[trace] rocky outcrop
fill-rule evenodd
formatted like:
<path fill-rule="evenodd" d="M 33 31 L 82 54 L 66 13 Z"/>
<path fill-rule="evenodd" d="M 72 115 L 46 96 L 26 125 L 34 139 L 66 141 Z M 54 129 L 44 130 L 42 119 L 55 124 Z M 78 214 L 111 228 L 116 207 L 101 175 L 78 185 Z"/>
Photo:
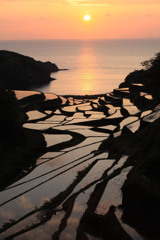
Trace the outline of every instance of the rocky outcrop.
<path fill-rule="evenodd" d="M 160 100 L 159 94 L 160 90 L 160 83 L 159 79 L 160 73 L 160 53 L 157 53 L 154 57 L 146 61 L 142 62 L 142 67 L 143 65 L 144 69 L 134 71 L 134 72 L 129 73 L 129 75 L 125 78 L 124 82 L 120 84 L 119 88 L 124 88 L 128 87 L 133 95 L 136 94 L 137 90 L 133 85 L 139 85 L 140 91 L 146 92 L 150 94 L 152 94 L 153 97 L 158 103 Z"/>
<path fill-rule="evenodd" d="M 0 85 L 1 85 L 8 89 L 18 89 L 25 90 L 30 88 L 33 86 L 37 86 L 45 84 L 53 80 L 50 76 L 51 73 L 59 70 L 57 66 L 54 64 L 50 62 L 45 62 L 37 61 L 30 57 L 24 56 L 18 53 L 1 50 L 0 53 Z"/>

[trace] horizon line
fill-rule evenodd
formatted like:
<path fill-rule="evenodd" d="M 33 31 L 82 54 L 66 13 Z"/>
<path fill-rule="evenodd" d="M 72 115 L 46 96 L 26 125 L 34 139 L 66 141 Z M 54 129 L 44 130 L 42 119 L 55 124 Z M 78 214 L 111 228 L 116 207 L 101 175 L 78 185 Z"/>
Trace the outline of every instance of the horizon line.
<path fill-rule="evenodd" d="M 131 37 L 127 38 L 93 38 L 89 39 L 85 38 L 78 38 L 80 39 L 76 38 L 42 38 L 26 39 L 3 39 L 1 40 L 0 38 L 0 42 L 9 41 L 51 41 L 55 40 L 60 41 L 66 40 L 70 41 L 68 40 L 77 41 L 87 41 L 104 40 L 159 40 L 160 38 L 160 37 L 136 37 L 130 38 Z"/>

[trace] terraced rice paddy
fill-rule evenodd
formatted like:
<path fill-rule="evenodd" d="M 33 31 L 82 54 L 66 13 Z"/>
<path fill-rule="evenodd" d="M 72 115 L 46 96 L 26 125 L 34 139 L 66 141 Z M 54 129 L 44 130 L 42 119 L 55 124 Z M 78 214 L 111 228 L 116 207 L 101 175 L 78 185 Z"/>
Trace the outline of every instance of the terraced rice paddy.
<path fill-rule="evenodd" d="M 144 124 L 148 124 L 156 119 L 159 115 L 159 108 L 153 109 L 138 109 L 130 100 L 130 91 L 126 89 L 118 89 L 113 93 L 102 96 L 96 99 L 87 97 L 63 97 L 52 94 L 45 94 L 45 99 L 35 106 L 31 100 L 39 92 L 16 92 L 16 94 L 22 102 L 22 106 L 26 109 L 28 120 L 24 126 L 26 128 L 35 129 L 43 134 L 47 143 L 45 152 L 37 161 L 35 166 L 27 172 L 25 177 L 14 183 L 0 193 L 0 220 L 1 228 L 0 239 L 7 239 L 26 240 L 30 239 L 39 240 L 59 239 L 63 240 L 72 239 L 112 239 L 109 237 L 115 231 L 110 228 L 107 233 L 108 238 L 105 238 L 99 227 L 95 223 L 110 213 L 117 225 L 125 239 L 142 240 L 143 238 L 134 230 L 122 222 L 121 217 L 122 212 L 120 208 L 122 201 L 122 195 L 121 188 L 128 174 L 132 167 L 127 164 L 127 156 L 117 156 L 114 158 L 109 156 L 109 152 L 105 144 L 108 138 L 114 138 L 126 133 L 131 134 L 135 132 Z"/>

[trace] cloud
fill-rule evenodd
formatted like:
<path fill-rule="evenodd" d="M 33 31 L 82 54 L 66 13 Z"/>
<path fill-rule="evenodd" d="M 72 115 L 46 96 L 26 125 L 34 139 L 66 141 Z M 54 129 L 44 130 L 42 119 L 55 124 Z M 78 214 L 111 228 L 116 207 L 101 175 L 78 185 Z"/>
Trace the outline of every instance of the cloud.
<path fill-rule="evenodd" d="M 108 17 L 112 15 L 108 13 L 104 15 Z"/>
<path fill-rule="evenodd" d="M 18 3 L 18 4 L 21 3 L 28 3 L 26 4 L 30 3 L 35 2 L 33 3 L 37 2 L 35 3 L 46 6 L 53 5 L 71 5 L 75 4 L 71 1 L 73 0 L 44 0 L 46 1 L 42 0 L 0 0 L 0 5 L 3 4 L 8 3 L 6 2 L 14 4 L 15 2 L 15 4 Z"/>
<path fill-rule="evenodd" d="M 73 4 L 80 5 L 108 5 L 105 0 L 98 0 L 100 1 L 94 0 L 96 1 L 92 0 L 94 1 L 90 0 L 71 0 L 69 1 Z"/>
<path fill-rule="evenodd" d="M 111 0 L 113 1 L 109 0 L 44 0 L 46 1 L 40 0 L 0 0 L 0 4 L 2 1 L 3 3 L 6 2 L 36 2 L 50 4 L 48 3 L 52 4 L 69 5 L 104 5 L 146 5 L 150 4 L 151 5 L 156 4 L 160 5 L 160 1 L 158 0 Z"/>
<path fill-rule="evenodd" d="M 9 219 L 13 219 L 15 217 L 14 214 L 6 210 L 1 210 L 0 213 L 1 217 Z"/>
<path fill-rule="evenodd" d="M 56 3 L 61 4 L 67 5 L 71 3 L 71 0 L 45 0 L 47 1 L 41 0 L 0 0 L 0 3 L 9 2 L 13 2 L 11 3 L 18 2 L 36 2 L 46 4 L 50 3 L 54 4 L 58 4 Z"/>
<path fill-rule="evenodd" d="M 22 196 L 19 200 L 18 204 L 20 205 L 18 206 L 24 209 L 30 209 L 32 206 L 29 198 L 25 197 L 26 196 Z"/>
<path fill-rule="evenodd" d="M 160 4 L 160 1 L 158 0 L 111 0 L 113 1 L 109 0 L 68 0 L 71 2 L 69 3 L 80 5 L 138 5 L 155 4 Z"/>

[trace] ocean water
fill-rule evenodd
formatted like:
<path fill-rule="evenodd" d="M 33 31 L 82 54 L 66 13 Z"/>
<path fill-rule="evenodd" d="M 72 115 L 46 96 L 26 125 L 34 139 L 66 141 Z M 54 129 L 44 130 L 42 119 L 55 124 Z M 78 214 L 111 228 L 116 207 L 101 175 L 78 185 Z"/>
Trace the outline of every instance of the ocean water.
<path fill-rule="evenodd" d="M 54 93 L 62 95 L 68 95 L 73 94 L 77 95 L 86 94 L 98 94 L 110 92 L 120 84 L 130 72 L 141 68 L 141 62 L 154 57 L 155 53 L 160 52 L 160 39 L 117 39 L 115 40 L 37 40 L 15 41 L 0 41 L 0 49 L 13 51 L 32 57 L 37 60 L 46 61 L 50 61 L 57 64 L 60 69 L 69 69 L 66 71 L 61 71 L 52 74 L 52 77 L 57 79 L 40 88 L 38 86 L 33 89 L 49 93 Z"/>

